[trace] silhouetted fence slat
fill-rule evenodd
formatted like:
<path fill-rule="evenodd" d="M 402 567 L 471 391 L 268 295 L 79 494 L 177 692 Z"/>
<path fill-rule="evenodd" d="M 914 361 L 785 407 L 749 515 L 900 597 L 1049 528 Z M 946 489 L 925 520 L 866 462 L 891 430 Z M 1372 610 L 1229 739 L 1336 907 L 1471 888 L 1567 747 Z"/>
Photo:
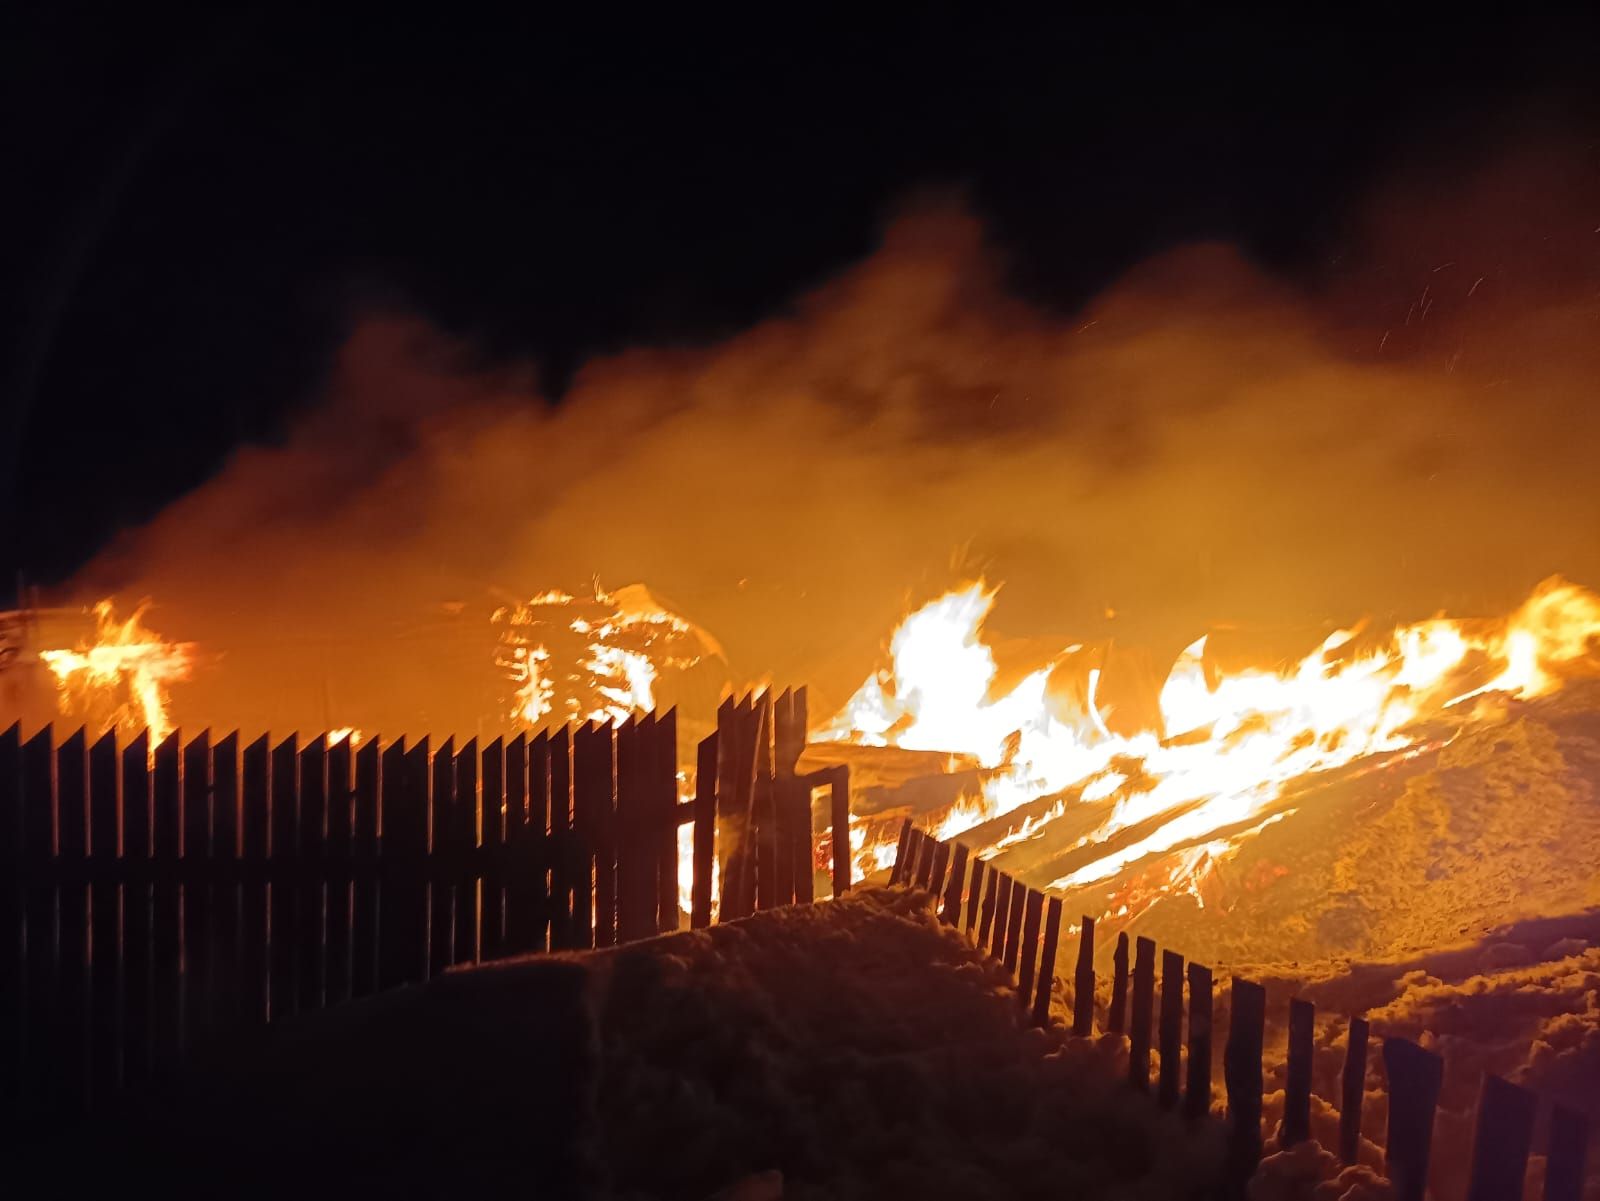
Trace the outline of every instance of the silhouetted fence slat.
<path fill-rule="evenodd" d="M 1422 1201 L 1426 1190 L 1433 1125 L 1442 1079 L 1442 1059 L 1405 1039 L 1385 1038 L 1382 1043 L 1382 1056 L 1388 1080 L 1388 1122 L 1385 1171 L 1393 1185 L 1398 1201 Z"/>

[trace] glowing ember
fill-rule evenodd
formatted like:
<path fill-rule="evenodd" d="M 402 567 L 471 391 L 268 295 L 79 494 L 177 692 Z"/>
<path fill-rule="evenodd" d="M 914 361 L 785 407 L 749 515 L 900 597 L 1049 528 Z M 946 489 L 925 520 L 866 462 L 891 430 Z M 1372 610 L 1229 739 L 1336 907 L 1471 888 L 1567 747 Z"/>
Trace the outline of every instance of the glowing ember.
<path fill-rule="evenodd" d="M 188 677 L 192 663 L 192 644 L 166 642 L 140 622 L 150 602 L 144 602 L 124 621 L 117 621 L 108 598 L 95 605 L 96 629 L 94 640 L 74 649 L 41 650 L 38 657 L 48 666 L 56 679 L 61 712 L 88 721 L 110 709 L 100 724 L 104 730 L 119 726 L 130 733 L 147 726 L 152 747 L 173 730 L 167 711 L 169 684 Z"/>
<path fill-rule="evenodd" d="M 1089 668 L 1076 695 L 1053 681 L 1069 675 L 1082 647 L 1069 647 L 1002 696 L 991 694 L 997 667 L 981 633 L 996 593 L 980 581 L 956 590 L 908 616 L 890 642 L 892 666 L 868 679 L 819 737 L 862 744 L 965 752 L 989 769 L 979 795 L 966 797 L 943 815 L 934 834 L 945 839 L 1038 798 L 1061 794 L 1057 803 L 979 849 L 985 855 L 1034 838 L 1075 807 L 1100 802 L 1108 815 L 1070 845 L 1090 847 L 1136 825 L 1139 830 L 1049 885 L 1066 889 L 1106 878 L 1148 854 L 1189 846 L 1167 886 L 1196 895 L 1208 866 L 1226 858 L 1237 842 L 1275 820 L 1287 782 L 1380 753 L 1406 753 L 1444 741 L 1487 714 L 1494 698 L 1529 698 L 1555 690 L 1567 677 L 1592 671 L 1600 624 L 1600 597 L 1552 577 L 1506 620 L 1468 623 L 1441 617 L 1397 629 L 1376 648 L 1356 650 L 1354 630 L 1337 631 L 1304 659 L 1281 670 L 1248 670 L 1227 674 L 1208 664 L 1206 638 L 1195 641 L 1178 657 L 1159 695 L 1159 727 L 1121 735 L 1108 730 L 1096 700 L 1100 669 Z M 894 845 L 857 847 L 856 859 L 867 870 L 893 863 Z"/>

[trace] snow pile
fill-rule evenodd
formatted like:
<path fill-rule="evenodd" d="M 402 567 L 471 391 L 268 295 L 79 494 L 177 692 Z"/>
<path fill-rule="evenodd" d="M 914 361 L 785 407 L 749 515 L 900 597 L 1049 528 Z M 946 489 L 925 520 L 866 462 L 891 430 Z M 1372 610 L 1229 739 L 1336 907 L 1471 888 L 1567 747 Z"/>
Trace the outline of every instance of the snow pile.
<path fill-rule="evenodd" d="M 1221 1158 L 1216 1128 L 1194 1134 L 1123 1084 L 1121 1040 L 1079 1040 L 1027 1028 L 1002 969 L 979 958 L 962 936 L 933 921 L 927 896 L 915 892 L 864 890 L 835 903 L 769 912 L 742 922 L 659 939 L 592 957 L 603 1066 L 598 1105 L 601 1153 L 615 1197 L 677 1199 L 765 1195 L 760 1172 L 781 1172 L 784 1198 L 1183 1197 L 1207 1193 Z"/>

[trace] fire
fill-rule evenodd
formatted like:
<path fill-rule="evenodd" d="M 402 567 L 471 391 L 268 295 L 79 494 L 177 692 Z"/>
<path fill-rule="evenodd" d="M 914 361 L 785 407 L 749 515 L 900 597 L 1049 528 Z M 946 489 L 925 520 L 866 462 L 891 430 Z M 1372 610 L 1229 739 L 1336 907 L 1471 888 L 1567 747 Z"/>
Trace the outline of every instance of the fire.
<path fill-rule="evenodd" d="M 113 706 L 102 724 L 105 729 L 120 727 L 131 733 L 148 726 L 152 747 L 174 729 L 168 714 L 168 685 L 188 677 L 192 664 L 193 644 L 167 642 L 141 623 L 150 602 L 142 602 L 125 621 L 117 621 L 110 598 L 95 604 L 96 629 L 94 639 L 73 649 L 41 650 L 38 655 L 55 677 L 62 712 L 88 718 Z"/>
<path fill-rule="evenodd" d="M 982 633 L 997 592 L 981 581 L 958 588 L 909 615 L 892 636 L 890 667 L 870 677 L 819 736 L 858 744 L 963 751 L 988 769 L 979 794 L 966 797 L 941 818 L 936 834 L 945 839 L 1033 800 L 1060 794 L 1055 804 L 979 850 L 987 855 L 1036 836 L 1075 805 L 1109 803 L 1108 815 L 1073 845 L 1092 846 L 1138 823 L 1143 834 L 1049 884 L 1064 889 L 1103 879 L 1148 854 L 1190 845 L 1170 886 L 1196 894 L 1205 865 L 1226 859 L 1230 847 L 1280 816 L 1289 782 L 1379 753 L 1406 753 L 1448 738 L 1482 715 L 1495 698 L 1528 698 L 1554 691 L 1569 675 L 1596 668 L 1600 596 L 1554 577 L 1541 584 L 1517 611 L 1503 621 L 1474 622 L 1437 618 L 1396 629 L 1377 645 L 1357 650 L 1357 630 L 1337 630 L 1302 660 L 1277 670 L 1208 670 L 1206 638 L 1195 640 L 1174 663 L 1159 694 L 1159 727 L 1118 734 L 1108 730 L 1097 700 L 1099 669 L 1090 667 L 1077 700 L 1051 681 L 1075 663 L 1083 647 L 1068 647 L 1001 696 L 993 693 L 997 665 Z M 863 868 L 894 860 L 891 846 L 859 848 Z"/>
<path fill-rule="evenodd" d="M 619 722 L 636 713 L 656 708 L 658 676 L 662 669 L 686 670 L 709 656 L 722 657 L 721 647 L 707 633 L 659 603 L 643 585 L 633 584 L 608 593 L 596 585 L 592 599 L 582 600 L 558 590 L 544 592 L 523 603 L 495 611 L 491 620 L 504 627 L 496 661 L 514 687 L 509 715 L 518 725 L 540 729 L 554 713 L 557 720 Z"/>

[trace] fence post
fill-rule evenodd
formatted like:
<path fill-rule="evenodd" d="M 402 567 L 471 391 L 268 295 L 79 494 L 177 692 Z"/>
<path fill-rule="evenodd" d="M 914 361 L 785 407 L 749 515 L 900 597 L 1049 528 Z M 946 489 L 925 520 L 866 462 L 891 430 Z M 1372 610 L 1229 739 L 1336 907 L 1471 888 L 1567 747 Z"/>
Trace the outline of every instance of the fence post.
<path fill-rule="evenodd" d="M 945 892 L 941 918 L 944 924 L 959 928 L 963 892 L 966 882 L 969 848 L 963 843 L 957 843 L 954 848 L 952 864 Z"/>
<path fill-rule="evenodd" d="M 1544 1190 L 1544 1201 L 1581 1201 L 1585 1180 L 1585 1166 L 1588 1132 L 1588 1119 L 1584 1113 L 1556 1103 L 1552 1111 Z"/>
<path fill-rule="evenodd" d="M 1225 1173 L 1225 1185 L 1230 1195 L 1241 1196 L 1260 1159 L 1263 1080 L 1262 1059 L 1266 994 L 1261 985 L 1234 977 L 1231 985 L 1229 1035 L 1224 1054 L 1224 1072 L 1230 1128 Z"/>
<path fill-rule="evenodd" d="M 1018 992 L 1020 1003 L 1025 1010 L 1030 1006 L 1037 964 L 1038 946 L 1044 896 L 1036 890 L 1028 889 L 1025 898 L 1025 916 L 1022 934 L 1018 974 Z"/>
<path fill-rule="evenodd" d="M 1149 1085 L 1151 1033 L 1153 1014 L 1154 971 L 1156 946 L 1152 939 L 1141 936 L 1136 939 L 1136 951 L 1133 975 L 1133 987 L 1129 1052 L 1129 1080 L 1140 1091 L 1148 1091 Z"/>
<path fill-rule="evenodd" d="M 56 758 L 56 834 L 58 867 L 64 873 L 56 889 L 56 929 L 58 992 L 53 1019 L 60 1031 L 60 1055 L 52 1074 L 63 1104 L 69 1112 L 83 1112 L 89 1098 L 88 997 L 91 935 L 87 882 L 88 822 L 88 755 L 85 730 L 80 727 L 58 747 Z"/>
<path fill-rule="evenodd" d="M 1062 903 L 1060 897 L 1050 897 L 1048 904 L 1041 961 L 1032 1016 L 1035 1025 L 1043 1027 L 1049 1025 L 1049 1012 L 1055 976 L 1055 968 L 1061 923 Z"/>
<path fill-rule="evenodd" d="M 1167 949 L 1162 956 L 1162 978 L 1159 1017 L 1159 1074 L 1158 1097 L 1161 1108 L 1176 1109 L 1180 1101 L 1184 963 L 1182 956 Z"/>
<path fill-rule="evenodd" d="M 1310 1111 L 1315 1008 L 1311 1002 L 1295 998 L 1290 1001 L 1285 1107 L 1279 1133 L 1279 1146 L 1288 1147 L 1310 1138 Z"/>
<path fill-rule="evenodd" d="M 1350 1023 L 1347 1038 L 1347 1049 L 1342 1079 L 1339 1143 L 1339 1157 L 1344 1164 L 1353 1165 L 1358 1162 L 1362 1109 L 1364 1100 L 1369 1022 L 1363 1018 L 1353 1018 Z"/>
<path fill-rule="evenodd" d="M 1537 1105 L 1536 1095 L 1497 1076 L 1486 1074 L 1483 1080 L 1477 1113 L 1469 1183 L 1465 1201 L 1521 1201 Z"/>
<path fill-rule="evenodd" d="M 25 1099 L 18 1087 L 23 1051 L 23 926 L 21 733 L 20 722 L 14 722 L 0 733 L 0 1112 L 13 1119 L 25 1112 Z"/>
<path fill-rule="evenodd" d="M 1185 1116 L 1193 1120 L 1206 1117 L 1210 1113 L 1211 1094 L 1213 1003 L 1213 979 L 1209 967 L 1190 962 L 1187 968 L 1189 999 L 1187 1075 L 1185 1090 Z"/>
<path fill-rule="evenodd" d="M 1108 1019 L 1108 1029 L 1110 1033 L 1124 1034 L 1128 980 L 1128 937 L 1126 932 L 1120 932 L 1113 956 L 1113 984 Z"/>
<path fill-rule="evenodd" d="M 1382 1044 L 1382 1055 L 1388 1079 L 1389 1102 L 1385 1162 L 1385 1172 L 1393 1184 L 1398 1201 L 1423 1201 L 1426 1190 L 1434 1118 L 1442 1080 L 1442 1059 L 1407 1040 L 1386 1037 Z"/>
<path fill-rule="evenodd" d="M 1086 1037 L 1093 1033 L 1093 1024 L 1096 978 L 1094 963 L 1094 942 L 1095 918 L 1085 915 L 1081 919 L 1079 948 L 1074 977 L 1074 1008 L 1072 1032 L 1075 1036 Z"/>

